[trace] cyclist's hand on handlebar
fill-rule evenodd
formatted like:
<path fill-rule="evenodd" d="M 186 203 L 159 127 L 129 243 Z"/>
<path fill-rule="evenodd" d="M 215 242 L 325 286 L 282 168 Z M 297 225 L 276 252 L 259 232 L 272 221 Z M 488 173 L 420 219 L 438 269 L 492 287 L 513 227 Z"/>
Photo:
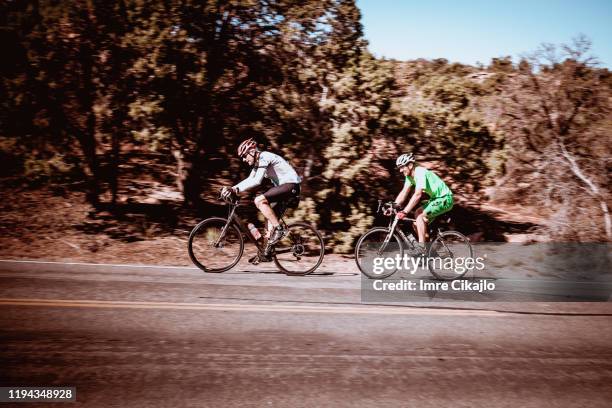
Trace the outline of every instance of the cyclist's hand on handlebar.
<path fill-rule="evenodd" d="M 399 207 L 396 203 L 392 202 L 389 202 L 385 204 L 383 210 L 383 214 L 386 216 L 392 216 Z"/>
<path fill-rule="evenodd" d="M 404 211 L 399 211 L 396 213 L 396 217 L 399 221 L 400 220 L 404 219 L 407 215 Z"/>
<path fill-rule="evenodd" d="M 221 191 L 221 193 L 220 195 L 223 200 L 228 200 L 235 196 L 236 194 L 235 190 L 231 187 L 224 186 Z"/>

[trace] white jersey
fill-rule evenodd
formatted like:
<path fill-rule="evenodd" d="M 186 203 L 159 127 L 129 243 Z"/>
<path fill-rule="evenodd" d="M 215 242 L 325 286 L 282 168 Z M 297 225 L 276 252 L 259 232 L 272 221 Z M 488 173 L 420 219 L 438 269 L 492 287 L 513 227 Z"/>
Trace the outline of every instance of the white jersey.
<path fill-rule="evenodd" d="M 300 183 L 301 179 L 291 165 L 285 159 L 278 155 L 270 152 L 265 151 L 260 153 L 258 161 L 248 177 L 233 187 L 239 192 L 246 191 L 260 185 L 264 177 L 270 179 L 275 186 L 291 183 Z"/>

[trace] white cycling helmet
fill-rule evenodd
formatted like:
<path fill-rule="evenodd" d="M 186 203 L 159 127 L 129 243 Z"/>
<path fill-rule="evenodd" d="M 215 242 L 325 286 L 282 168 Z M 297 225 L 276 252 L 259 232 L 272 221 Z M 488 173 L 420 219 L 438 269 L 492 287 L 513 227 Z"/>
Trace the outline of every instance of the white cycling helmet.
<path fill-rule="evenodd" d="M 403 154 L 399 156 L 396 160 L 396 167 L 401 167 L 407 165 L 407 164 L 415 162 L 415 159 L 412 153 L 408 153 L 410 154 Z"/>

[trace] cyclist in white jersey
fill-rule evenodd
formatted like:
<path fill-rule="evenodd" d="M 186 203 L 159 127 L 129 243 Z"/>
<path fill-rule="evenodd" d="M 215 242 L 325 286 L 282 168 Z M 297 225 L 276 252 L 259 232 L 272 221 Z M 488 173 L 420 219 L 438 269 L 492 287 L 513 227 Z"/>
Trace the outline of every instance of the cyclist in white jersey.
<path fill-rule="evenodd" d="M 275 212 L 272 208 L 271 204 L 287 200 L 292 197 L 299 196 L 301 179 L 293 168 L 285 159 L 278 155 L 270 152 L 258 150 L 256 142 L 252 138 L 242 142 L 238 149 L 238 156 L 252 167 L 252 171 L 247 178 L 230 188 L 224 187 L 222 191 L 222 196 L 226 197 L 232 194 L 238 194 L 252 189 L 261 185 L 264 176 L 272 181 L 273 187 L 264 193 L 259 195 L 255 198 L 254 203 L 268 221 L 269 244 L 273 245 L 284 236 L 285 232 L 281 225 Z"/>

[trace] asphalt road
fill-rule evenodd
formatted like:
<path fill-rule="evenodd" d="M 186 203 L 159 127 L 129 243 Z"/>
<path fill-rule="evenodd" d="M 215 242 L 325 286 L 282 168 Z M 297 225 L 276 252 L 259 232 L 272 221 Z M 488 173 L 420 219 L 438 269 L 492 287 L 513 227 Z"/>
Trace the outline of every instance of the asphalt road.
<path fill-rule="evenodd" d="M 15 404 L 21 406 L 148 407 L 313 407 L 334 406 L 357 407 L 585 407 L 609 407 L 612 403 L 612 303 L 527 303 L 425 302 L 389 305 L 362 305 L 359 276 L 350 262 L 308 277 L 288 277 L 274 272 L 273 266 L 248 271 L 244 266 L 223 274 L 205 274 L 196 269 L 72 264 L 0 262 L 0 386 L 74 386 L 77 390 L 77 404 Z"/>

